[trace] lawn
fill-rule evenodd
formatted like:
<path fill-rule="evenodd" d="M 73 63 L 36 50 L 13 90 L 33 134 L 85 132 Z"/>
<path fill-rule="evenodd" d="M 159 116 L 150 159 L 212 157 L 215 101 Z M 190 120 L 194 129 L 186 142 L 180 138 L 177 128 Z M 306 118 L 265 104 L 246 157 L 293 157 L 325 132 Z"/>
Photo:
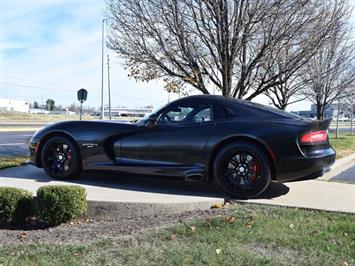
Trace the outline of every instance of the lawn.
<path fill-rule="evenodd" d="M 42 123 L 59 121 L 70 120 L 79 120 L 79 115 L 70 115 L 42 114 L 31 114 L 16 112 L 0 112 L 0 122 L 9 122 L 28 123 L 30 122 L 35 123 Z M 86 116 L 83 118 L 87 120 L 89 119 L 91 120 L 95 118 L 90 116 Z"/>
<path fill-rule="evenodd" d="M 15 112 L 0 112 L 0 122 L 6 122 L 29 123 L 44 123 L 62 121 L 75 120 L 79 120 L 80 116 L 78 115 L 71 115 L 41 114 L 31 114 Z M 127 117 L 113 117 L 113 119 L 118 120 L 133 120 L 137 118 Z M 83 120 L 95 120 L 99 119 L 99 117 L 89 116 L 83 116 Z M 108 117 L 105 118 L 108 119 Z"/>
<path fill-rule="evenodd" d="M 7 168 L 20 166 L 25 165 L 27 160 L 28 160 L 28 157 L 22 156 L 20 157 L 0 157 L 0 170 L 2 170 Z"/>
<path fill-rule="evenodd" d="M 120 236 L 113 240 L 103 240 L 89 244 L 72 245 L 68 244 L 55 245 L 47 244 L 34 245 L 26 244 L 9 245 L 0 247 L 0 264 L 7 265 L 353 265 L 355 261 L 354 251 L 355 231 L 355 224 L 354 215 L 268 206 L 244 204 L 229 207 L 228 211 L 223 216 L 200 219 L 166 228 L 151 229 L 128 238 Z"/>
<path fill-rule="evenodd" d="M 333 147 L 337 152 L 337 157 L 338 159 L 352 154 L 355 153 L 355 135 L 350 136 L 350 135 L 341 134 L 337 137 L 339 138 L 335 138 L 335 134 L 330 134 L 330 141 Z"/>

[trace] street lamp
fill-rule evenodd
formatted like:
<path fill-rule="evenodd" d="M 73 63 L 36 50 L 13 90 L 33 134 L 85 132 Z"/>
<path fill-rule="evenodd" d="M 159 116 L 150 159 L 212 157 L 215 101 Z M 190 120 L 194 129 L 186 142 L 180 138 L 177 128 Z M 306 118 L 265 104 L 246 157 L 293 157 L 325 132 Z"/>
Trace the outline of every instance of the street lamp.
<path fill-rule="evenodd" d="M 101 83 L 101 120 L 104 119 L 104 47 L 105 29 L 105 23 L 107 20 L 108 19 L 103 19 L 102 22 L 102 66 L 101 73 L 102 71 Z"/>

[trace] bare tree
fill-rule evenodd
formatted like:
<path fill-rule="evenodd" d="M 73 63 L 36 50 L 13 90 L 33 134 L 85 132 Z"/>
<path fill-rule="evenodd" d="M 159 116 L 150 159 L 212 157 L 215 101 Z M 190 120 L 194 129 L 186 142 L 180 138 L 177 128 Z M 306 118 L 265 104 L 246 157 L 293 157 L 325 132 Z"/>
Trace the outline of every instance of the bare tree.
<path fill-rule="evenodd" d="M 354 134 L 353 133 L 353 128 L 355 109 L 355 81 L 354 84 L 348 89 L 344 98 L 344 110 L 350 119 L 350 135 Z"/>
<path fill-rule="evenodd" d="M 274 86 L 269 88 L 265 93 L 265 94 L 270 100 L 275 107 L 282 110 L 286 110 L 286 107 L 297 102 L 303 101 L 307 98 L 299 92 L 304 88 L 306 83 L 302 80 L 300 75 L 298 73 L 286 80 Z"/>
<path fill-rule="evenodd" d="M 337 30 L 332 33 L 332 38 L 325 42 L 314 57 L 306 64 L 304 78 L 307 79 L 307 87 L 303 92 L 307 98 L 317 105 L 317 119 L 323 119 L 325 110 L 337 99 L 343 96 L 353 85 L 355 81 L 355 58 L 353 52 L 355 47 L 349 38 L 350 33 L 349 26 L 346 21 L 342 21 Z"/>
<path fill-rule="evenodd" d="M 125 60 L 131 76 L 137 80 L 148 81 L 155 79 L 164 79 L 168 91 L 181 90 L 186 83 L 207 95 L 213 86 L 225 96 L 250 99 L 265 92 L 269 89 L 284 83 L 315 54 L 337 25 L 339 20 L 343 17 L 347 7 L 344 0 L 319 1 L 315 0 L 259 0 L 255 1 L 247 0 L 111 0 L 108 5 L 108 16 L 111 29 L 108 46 L 119 54 Z M 279 71 L 268 72 L 280 58 L 285 48 L 290 46 L 287 58 L 282 58 L 283 66 Z"/>

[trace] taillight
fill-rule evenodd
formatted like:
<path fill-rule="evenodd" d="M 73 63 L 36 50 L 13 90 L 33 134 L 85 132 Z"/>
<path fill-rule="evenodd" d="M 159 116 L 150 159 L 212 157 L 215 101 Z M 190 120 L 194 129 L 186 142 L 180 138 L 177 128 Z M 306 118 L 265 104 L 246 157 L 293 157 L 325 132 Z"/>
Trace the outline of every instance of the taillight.
<path fill-rule="evenodd" d="M 327 131 L 323 130 L 319 130 L 321 131 L 315 131 L 307 133 L 303 135 L 302 135 L 301 139 L 301 143 L 306 144 L 311 144 L 321 142 L 325 142 L 327 139 Z"/>

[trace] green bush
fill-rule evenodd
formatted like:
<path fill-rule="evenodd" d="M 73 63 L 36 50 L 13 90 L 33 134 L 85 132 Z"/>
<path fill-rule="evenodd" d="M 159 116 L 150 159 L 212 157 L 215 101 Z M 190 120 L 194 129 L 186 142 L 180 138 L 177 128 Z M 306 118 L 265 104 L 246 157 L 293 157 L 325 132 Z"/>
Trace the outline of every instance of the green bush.
<path fill-rule="evenodd" d="M 79 186 L 65 186 L 57 185 L 53 186 L 51 185 L 49 186 L 44 186 L 38 189 L 37 194 L 37 214 L 40 219 L 44 221 L 49 223 L 49 225 L 58 225 L 62 223 L 68 222 L 72 220 L 77 218 L 87 212 L 87 207 L 86 190 Z"/>
<path fill-rule="evenodd" d="M 26 218 L 32 216 L 34 213 L 34 201 L 31 192 L 21 189 L 9 187 L 0 187 L 0 221 L 10 223 L 16 224 L 24 222 Z"/>

